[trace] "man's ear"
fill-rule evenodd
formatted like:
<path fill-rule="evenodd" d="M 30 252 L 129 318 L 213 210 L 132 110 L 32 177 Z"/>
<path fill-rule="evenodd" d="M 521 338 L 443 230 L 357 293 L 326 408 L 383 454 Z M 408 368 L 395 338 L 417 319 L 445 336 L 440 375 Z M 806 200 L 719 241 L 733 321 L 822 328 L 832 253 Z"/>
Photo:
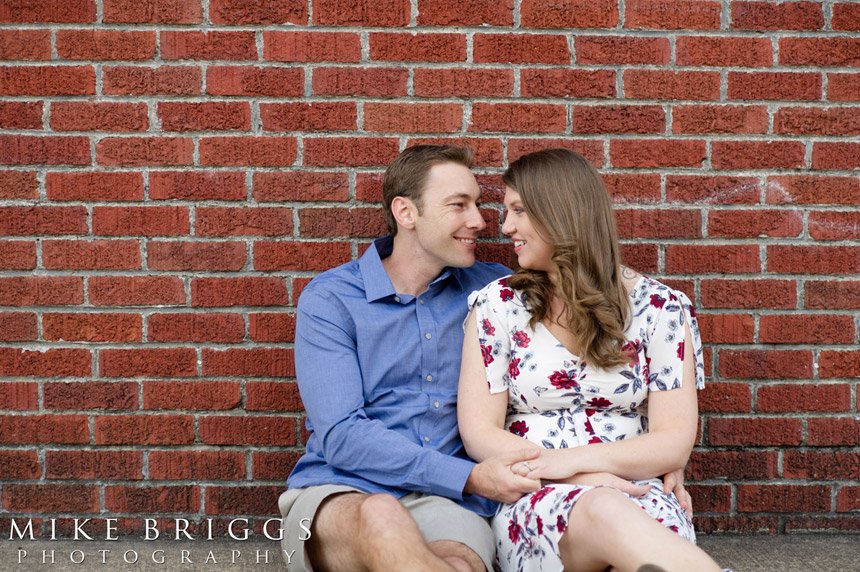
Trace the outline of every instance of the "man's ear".
<path fill-rule="evenodd" d="M 398 225 L 409 230 L 414 229 L 415 225 L 415 218 L 417 215 L 417 210 L 414 203 L 409 198 L 398 196 L 392 200 L 391 207 L 391 211 Z"/>

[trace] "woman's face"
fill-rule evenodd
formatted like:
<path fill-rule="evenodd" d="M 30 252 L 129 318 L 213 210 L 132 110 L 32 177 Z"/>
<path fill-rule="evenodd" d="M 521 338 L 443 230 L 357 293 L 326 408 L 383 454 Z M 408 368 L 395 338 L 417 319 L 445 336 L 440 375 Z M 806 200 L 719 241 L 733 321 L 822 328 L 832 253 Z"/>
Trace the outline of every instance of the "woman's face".
<path fill-rule="evenodd" d="M 556 269 L 556 264 L 552 261 L 553 247 L 540 236 L 530 220 L 522 204 L 519 193 L 506 185 L 505 190 L 504 203 L 506 210 L 502 231 L 514 241 L 514 250 L 517 255 L 519 264 L 522 268 L 553 273 Z"/>

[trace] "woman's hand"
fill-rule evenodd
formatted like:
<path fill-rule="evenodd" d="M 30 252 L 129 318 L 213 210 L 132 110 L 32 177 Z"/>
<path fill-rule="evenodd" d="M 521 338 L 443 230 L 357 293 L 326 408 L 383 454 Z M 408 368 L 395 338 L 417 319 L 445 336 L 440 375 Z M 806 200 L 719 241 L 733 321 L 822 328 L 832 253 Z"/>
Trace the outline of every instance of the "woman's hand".
<path fill-rule="evenodd" d="M 511 470 L 521 476 L 531 479 L 559 481 L 572 476 L 578 472 L 575 466 L 575 449 L 542 449 L 539 457 L 525 462 L 516 463 L 511 466 Z"/>

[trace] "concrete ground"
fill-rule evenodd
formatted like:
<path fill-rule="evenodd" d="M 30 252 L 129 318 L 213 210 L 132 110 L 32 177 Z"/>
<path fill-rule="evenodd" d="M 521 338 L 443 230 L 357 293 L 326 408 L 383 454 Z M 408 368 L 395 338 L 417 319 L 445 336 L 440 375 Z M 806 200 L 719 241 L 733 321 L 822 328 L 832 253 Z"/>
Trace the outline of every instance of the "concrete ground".
<path fill-rule="evenodd" d="M 66 572 L 70 571 L 143 572 L 240 571 L 244 572 L 291 569 L 284 563 L 278 542 L 265 541 L 229 542 L 223 540 L 187 542 L 127 540 L 113 541 L 18 541 L 0 540 L 0 571 L 39 571 Z M 860 572 L 860 535 L 795 535 L 777 536 L 738 536 L 732 535 L 700 536 L 699 544 L 723 566 L 732 568 L 737 572 Z M 134 560 L 136 555 L 137 563 L 125 563 Z"/>

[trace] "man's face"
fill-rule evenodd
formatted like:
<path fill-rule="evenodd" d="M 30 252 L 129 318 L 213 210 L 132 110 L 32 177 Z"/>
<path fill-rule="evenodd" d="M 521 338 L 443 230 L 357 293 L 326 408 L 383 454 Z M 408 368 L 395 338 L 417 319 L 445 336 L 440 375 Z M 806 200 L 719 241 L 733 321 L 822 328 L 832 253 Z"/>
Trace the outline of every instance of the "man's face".
<path fill-rule="evenodd" d="M 474 177 L 468 167 L 455 163 L 442 163 L 434 166 L 430 169 L 421 198 L 421 214 L 415 216 L 415 234 L 420 257 L 426 257 L 427 263 L 439 265 L 439 269 L 446 267 L 468 267 L 474 264 L 476 243 L 478 235 L 486 226 L 478 208 L 480 190 Z"/>

